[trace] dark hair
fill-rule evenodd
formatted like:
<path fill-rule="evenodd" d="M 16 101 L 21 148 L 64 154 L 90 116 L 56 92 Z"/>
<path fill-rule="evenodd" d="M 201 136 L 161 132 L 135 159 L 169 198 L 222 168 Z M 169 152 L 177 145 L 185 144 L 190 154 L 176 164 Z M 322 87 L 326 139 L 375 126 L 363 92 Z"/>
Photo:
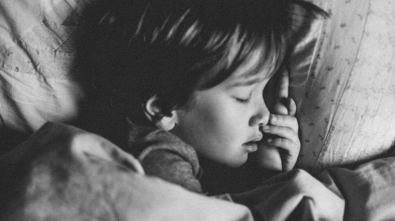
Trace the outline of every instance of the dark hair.
<path fill-rule="evenodd" d="M 88 14 L 86 23 L 90 37 L 84 44 L 89 44 L 90 55 L 86 65 L 94 75 L 94 81 L 96 86 L 112 96 L 117 104 L 130 115 L 131 120 L 140 121 L 142 117 L 141 104 L 145 103 L 151 96 L 156 95 L 160 98 L 160 106 L 166 116 L 174 107 L 184 105 L 194 89 L 203 89 L 215 86 L 231 75 L 250 54 L 253 50 L 262 47 L 264 51 L 259 69 L 268 64 L 273 65 L 273 72 L 279 67 L 283 60 L 289 45 L 287 38 L 292 25 L 292 4 L 299 4 L 312 11 L 320 11 L 317 7 L 305 2 L 285 0 L 119 0 L 101 4 Z M 231 51 L 234 50 L 237 45 L 235 56 L 232 51 L 232 59 L 228 59 Z M 198 85 L 205 77 L 203 84 Z"/>

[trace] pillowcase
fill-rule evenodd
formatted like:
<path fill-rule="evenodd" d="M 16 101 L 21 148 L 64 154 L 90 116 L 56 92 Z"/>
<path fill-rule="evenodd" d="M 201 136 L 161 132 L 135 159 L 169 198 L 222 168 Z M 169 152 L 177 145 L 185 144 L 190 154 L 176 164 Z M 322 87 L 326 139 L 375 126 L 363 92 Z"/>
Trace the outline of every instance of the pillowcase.
<path fill-rule="evenodd" d="M 18 1 L 0 1 L 0 48 L 0 154 L 4 152 L 23 140 L 47 121 L 68 122 L 78 117 L 85 98 L 83 87 L 74 80 L 80 77 L 77 71 L 72 69 L 75 50 L 72 43 L 78 20 L 79 11 L 88 1 L 84 3 L 79 1 L 45 0 L 34 1 L 26 0 Z"/>
<path fill-rule="evenodd" d="M 390 149 L 395 139 L 395 73 L 395 2 L 380 0 L 354 1 L 336 1 L 312 0 L 312 2 L 322 7 L 330 14 L 330 18 L 323 20 L 316 20 L 307 36 L 298 44 L 293 57 L 292 73 L 290 87 L 291 96 L 297 101 L 302 147 L 297 166 L 313 172 L 317 172 L 327 167 L 342 165 L 353 165 L 382 156 Z"/>

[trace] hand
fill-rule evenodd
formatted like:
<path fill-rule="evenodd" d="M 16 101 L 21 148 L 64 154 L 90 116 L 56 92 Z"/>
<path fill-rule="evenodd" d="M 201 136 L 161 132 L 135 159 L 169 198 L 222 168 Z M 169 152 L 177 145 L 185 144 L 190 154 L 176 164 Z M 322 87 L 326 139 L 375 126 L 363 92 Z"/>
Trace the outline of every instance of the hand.
<path fill-rule="evenodd" d="M 264 136 L 261 142 L 260 142 L 258 150 L 256 154 L 258 164 L 263 168 L 278 171 L 288 171 L 292 169 L 296 163 L 300 150 L 301 145 L 298 134 L 298 123 L 295 117 L 296 111 L 296 105 L 293 99 L 288 97 L 289 79 L 289 75 L 287 71 L 280 72 L 274 81 L 274 85 L 278 85 L 272 94 L 274 98 L 271 111 L 272 113 L 268 125 L 265 125 L 262 129 Z"/>

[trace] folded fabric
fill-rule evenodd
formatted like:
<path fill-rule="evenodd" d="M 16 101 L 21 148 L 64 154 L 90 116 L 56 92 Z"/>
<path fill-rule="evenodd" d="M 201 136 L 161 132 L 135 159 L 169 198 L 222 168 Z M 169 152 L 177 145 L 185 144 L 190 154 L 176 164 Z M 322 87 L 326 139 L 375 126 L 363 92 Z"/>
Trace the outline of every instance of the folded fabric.
<path fill-rule="evenodd" d="M 259 187 L 243 193 L 230 195 L 235 203 L 190 192 L 181 187 L 158 178 L 147 176 L 138 161 L 132 156 L 100 136 L 66 125 L 51 123 L 46 123 L 43 127 L 31 136 L 28 140 L 0 158 L 0 220 L 146 220 L 254 220 L 317 220 L 356 220 L 360 221 L 395 220 L 395 173 L 395 157 L 383 158 L 366 163 L 352 170 L 343 168 L 331 168 L 314 177 L 305 171 L 297 169 L 274 177 L 262 183 Z"/>
<path fill-rule="evenodd" d="M 28 140 L 0 159 L 0 190 L 0 205 L 3 209 L 0 215 L 0 220 L 89 220 L 94 219 L 117 220 L 247 220 L 254 220 L 251 211 L 253 211 L 255 220 L 316 220 L 320 219 L 341 220 L 343 215 L 344 203 L 340 195 L 302 170 L 297 170 L 277 176 L 267 181 L 255 190 L 240 194 L 246 199 L 245 204 L 250 207 L 250 211 L 246 206 L 223 200 L 219 197 L 208 197 L 202 194 L 196 194 L 158 178 L 145 175 L 140 163 L 131 155 L 123 151 L 107 140 L 97 135 L 66 125 L 51 123 L 46 123 L 43 127 L 31 136 Z M 148 136 L 164 137 L 162 133 L 148 133 Z M 171 139 L 169 145 L 175 140 Z"/>
<path fill-rule="evenodd" d="M 94 134 L 73 127 L 51 123 L 47 123 L 25 142 L 17 147 L 10 153 L 0 158 L 0 220 L 134 220 L 248 220 L 252 220 L 251 212 L 245 206 L 189 192 L 182 188 L 157 178 L 146 176 L 139 162 L 130 155 L 124 152 L 107 140 Z"/>
<path fill-rule="evenodd" d="M 254 216 L 260 220 L 271 220 L 275 221 L 286 220 L 343 220 L 345 202 L 342 196 L 338 190 L 331 177 L 327 176 L 321 181 L 315 178 L 305 171 L 300 169 L 296 169 L 289 172 L 277 175 L 261 184 L 259 187 L 247 192 L 232 195 L 235 201 L 240 202 L 250 207 L 254 214 Z"/>
<path fill-rule="evenodd" d="M 332 168 L 328 170 L 328 174 L 332 177 L 345 199 L 346 204 L 344 220 L 361 221 L 395 220 L 395 157 L 388 157 L 386 158 L 378 159 L 364 164 L 353 170 L 342 168 Z"/>

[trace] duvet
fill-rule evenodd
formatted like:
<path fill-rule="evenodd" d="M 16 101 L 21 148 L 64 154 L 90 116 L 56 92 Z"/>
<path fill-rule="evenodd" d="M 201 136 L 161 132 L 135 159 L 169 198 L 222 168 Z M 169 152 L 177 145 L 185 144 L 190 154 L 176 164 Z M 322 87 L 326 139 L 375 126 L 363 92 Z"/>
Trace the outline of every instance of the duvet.
<path fill-rule="evenodd" d="M 395 220 L 395 157 L 388 157 L 368 162 L 354 169 L 332 168 L 326 170 L 314 177 L 302 170 L 297 169 L 274 177 L 266 181 L 256 189 L 231 196 L 235 197 L 242 195 L 245 200 L 244 205 L 190 192 L 180 187 L 154 177 L 147 176 L 137 160 L 107 140 L 97 135 L 67 125 L 48 122 L 24 142 L 0 158 L 0 220 L 7 220 Z"/>

